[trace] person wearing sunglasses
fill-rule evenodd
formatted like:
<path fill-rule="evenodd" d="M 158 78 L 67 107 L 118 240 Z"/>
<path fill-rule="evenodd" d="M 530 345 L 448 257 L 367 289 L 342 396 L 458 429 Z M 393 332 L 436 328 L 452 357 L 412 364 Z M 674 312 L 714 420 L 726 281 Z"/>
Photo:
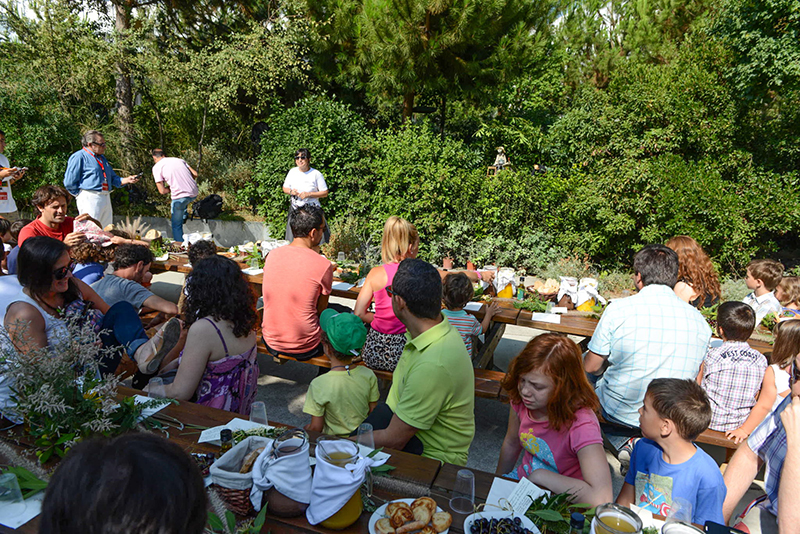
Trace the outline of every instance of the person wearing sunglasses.
<path fill-rule="evenodd" d="M 310 167 L 310 152 L 306 147 L 296 150 L 294 157 L 295 165 L 287 174 L 282 188 L 284 193 L 291 196 L 289 212 L 305 205 L 313 205 L 321 208 L 320 198 L 328 197 L 328 187 L 322 174 L 317 170 Z M 288 220 L 284 239 L 290 241 L 294 238 Z M 330 237 L 330 231 L 326 228 L 321 244 L 327 243 Z"/>
<path fill-rule="evenodd" d="M 113 188 L 120 188 L 124 185 L 138 182 L 139 175 L 132 175 L 122 178 L 117 175 L 104 155 L 106 147 L 106 142 L 102 134 L 96 130 L 89 130 L 83 136 L 81 140 L 82 145 L 81 149 L 72 154 L 68 161 L 63 183 L 68 192 L 76 197 L 78 211 L 82 214 L 88 214 L 93 218 L 100 222 L 100 226 L 104 227 L 113 223 L 113 212 L 110 198 L 110 194 Z"/>
<path fill-rule="evenodd" d="M 727 494 L 723 507 L 723 518 L 737 529 L 754 534 L 758 533 L 797 532 L 797 521 L 791 522 L 791 517 L 796 514 L 796 490 L 787 504 L 786 494 L 797 481 L 793 474 L 797 469 L 799 431 L 796 423 L 800 421 L 800 369 L 796 356 L 788 367 L 790 382 L 790 393 L 737 450 L 724 473 Z M 764 484 L 766 493 L 749 504 L 739 516 L 731 520 L 734 510 L 751 485 L 762 466 L 765 466 Z M 776 520 L 781 517 L 780 529 Z M 790 486 L 783 490 L 784 482 Z M 782 489 L 783 499 L 778 496 Z M 789 447 L 793 449 L 790 455 Z"/>
<path fill-rule="evenodd" d="M 18 290 L 5 292 L 0 298 L 0 310 L 4 316 L 3 324 L 10 340 L 19 353 L 28 354 L 43 348 L 56 346 L 70 337 L 67 321 L 70 317 L 80 316 L 79 323 L 89 321 L 94 324 L 104 347 L 122 347 L 144 373 L 151 374 L 155 372 L 164 356 L 177 344 L 181 331 L 179 322 L 168 323 L 150 339 L 144 331 L 137 312 L 129 302 L 120 302 L 110 307 L 87 284 L 71 275 L 75 264 L 70 258 L 67 246 L 62 242 L 46 236 L 35 236 L 26 240 L 21 248 L 18 259 Z M 106 358 L 100 362 L 101 374 L 114 373 L 122 354 L 117 350 L 114 358 Z"/>

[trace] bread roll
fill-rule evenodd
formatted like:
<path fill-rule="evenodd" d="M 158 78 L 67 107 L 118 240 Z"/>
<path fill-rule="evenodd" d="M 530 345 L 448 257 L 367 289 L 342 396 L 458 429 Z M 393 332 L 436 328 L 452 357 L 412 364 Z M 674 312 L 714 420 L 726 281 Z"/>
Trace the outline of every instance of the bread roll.
<path fill-rule="evenodd" d="M 446 512 L 435 512 L 432 517 L 432 527 L 438 534 L 448 529 L 452 522 L 452 518 L 450 513 Z"/>
<path fill-rule="evenodd" d="M 436 510 L 436 502 L 429 497 L 422 497 L 415 500 L 411 505 L 411 507 L 415 520 L 423 522 L 426 526 L 430 522 L 433 514 Z"/>
<path fill-rule="evenodd" d="M 395 530 L 392 526 L 388 518 L 379 519 L 375 525 L 375 530 L 377 534 L 394 534 Z"/>
<path fill-rule="evenodd" d="M 240 473 L 247 473 L 252 471 L 254 463 L 265 447 L 261 447 L 254 450 L 247 454 L 244 459 L 242 465 L 240 469 Z"/>

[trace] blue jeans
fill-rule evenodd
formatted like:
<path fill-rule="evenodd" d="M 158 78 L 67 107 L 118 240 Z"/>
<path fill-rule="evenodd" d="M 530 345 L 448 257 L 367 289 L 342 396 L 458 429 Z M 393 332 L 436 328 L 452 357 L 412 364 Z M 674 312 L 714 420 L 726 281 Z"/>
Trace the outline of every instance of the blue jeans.
<path fill-rule="evenodd" d="M 111 306 L 103 318 L 101 338 L 104 347 L 123 347 L 132 360 L 137 349 L 149 339 L 142 326 L 142 322 L 135 308 L 128 302 L 122 301 Z M 113 373 L 121 358 L 121 354 L 118 350 L 114 357 L 105 359 L 100 362 L 100 370 L 101 374 Z"/>
<path fill-rule="evenodd" d="M 183 226 L 188 206 L 197 197 L 185 197 L 177 199 L 173 199 L 171 203 L 171 223 L 173 238 L 176 241 L 183 242 Z"/>

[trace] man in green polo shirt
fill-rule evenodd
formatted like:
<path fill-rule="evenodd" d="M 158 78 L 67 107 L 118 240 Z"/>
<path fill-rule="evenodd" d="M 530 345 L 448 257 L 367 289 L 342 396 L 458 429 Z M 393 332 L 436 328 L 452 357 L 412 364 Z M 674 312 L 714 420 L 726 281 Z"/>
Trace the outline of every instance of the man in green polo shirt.
<path fill-rule="evenodd" d="M 366 421 L 373 423 L 375 445 L 420 453 L 424 456 L 459 465 L 465 465 L 475 429 L 474 416 L 474 376 L 472 364 L 460 334 L 441 314 L 442 283 L 438 271 L 428 263 L 415 259 L 406 259 L 400 265 L 387 292 L 391 295 L 393 312 L 407 328 L 407 342 L 393 377 L 393 382 L 385 405 L 380 405 Z"/>

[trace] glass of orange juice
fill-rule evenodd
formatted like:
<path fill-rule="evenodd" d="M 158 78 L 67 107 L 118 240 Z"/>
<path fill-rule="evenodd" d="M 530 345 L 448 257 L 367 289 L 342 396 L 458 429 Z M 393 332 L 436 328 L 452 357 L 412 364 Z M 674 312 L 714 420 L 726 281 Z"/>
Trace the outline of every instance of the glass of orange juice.
<path fill-rule="evenodd" d="M 357 461 L 359 452 L 358 446 L 353 442 L 345 439 L 328 436 L 321 436 L 317 441 L 316 455 L 317 461 L 325 462 L 342 468 Z M 356 491 L 340 510 L 319 525 L 334 530 L 340 530 L 348 527 L 358 520 L 363 510 L 363 505 L 360 489 Z M 368 469 L 365 476 L 371 476 Z"/>
<path fill-rule="evenodd" d="M 591 531 L 595 534 L 641 534 L 643 525 L 639 516 L 627 508 L 613 503 L 607 503 L 597 507 L 595 515 L 591 525 Z"/>

